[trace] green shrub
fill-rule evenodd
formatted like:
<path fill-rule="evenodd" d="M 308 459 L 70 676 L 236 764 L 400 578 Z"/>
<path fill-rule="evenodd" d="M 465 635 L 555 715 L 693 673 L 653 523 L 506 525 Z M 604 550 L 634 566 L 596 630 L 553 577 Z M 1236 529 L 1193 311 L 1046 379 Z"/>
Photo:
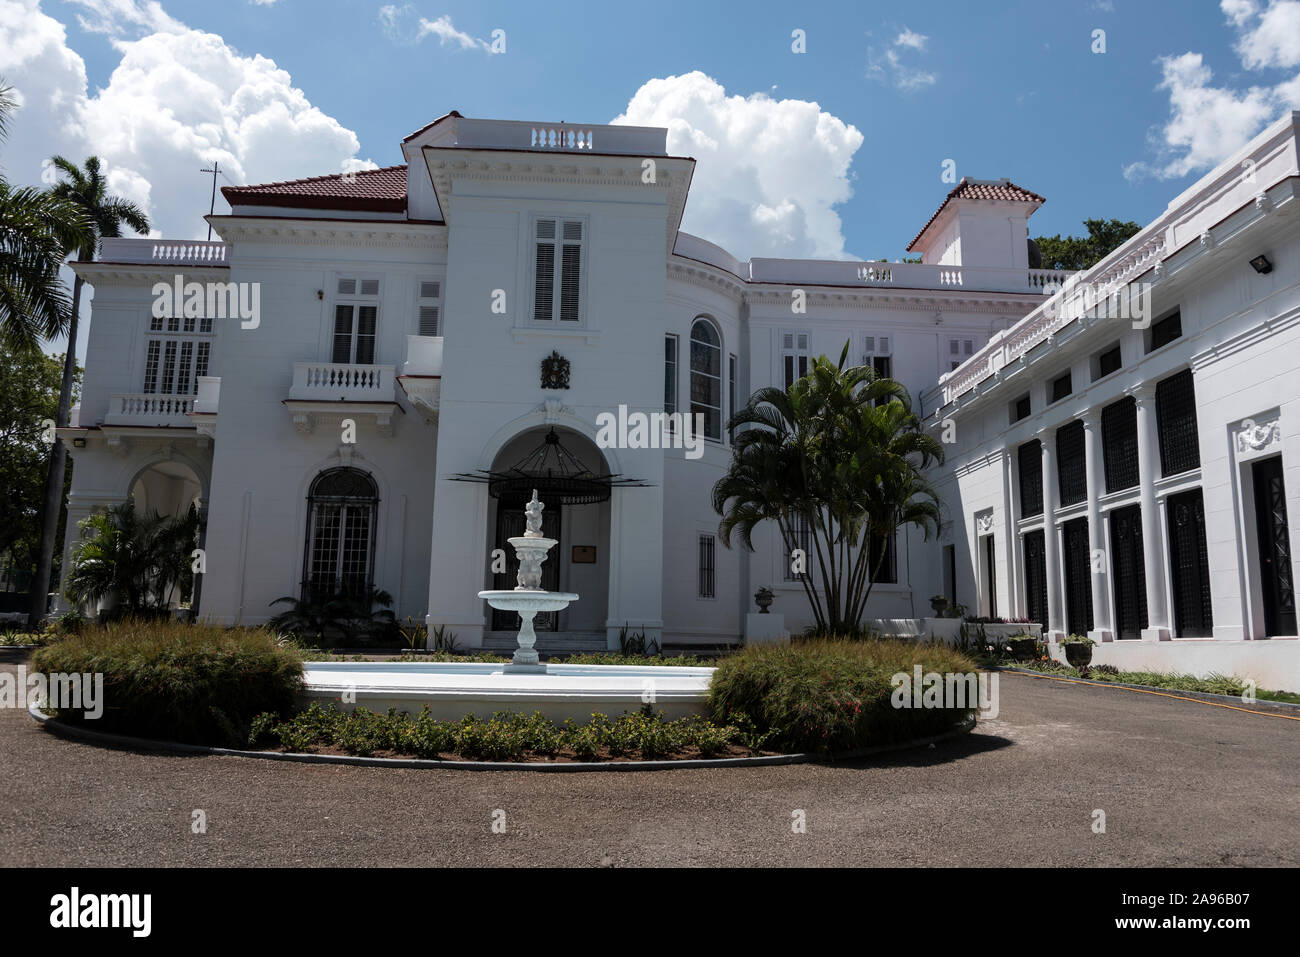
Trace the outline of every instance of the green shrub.
<path fill-rule="evenodd" d="M 382 751 L 434 759 L 453 754 L 472 760 L 516 761 L 531 757 L 554 757 L 568 751 L 579 761 L 597 760 L 606 751 L 611 757 L 638 757 L 647 761 L 695 750 L 705 757 L 716 756 L 740 741 L 735 727 L 717 725 L 697 716 L 669 721 L 646 708 L 635 714 L 624 713 L 615 720 L 596 712 L 587 725 L 577 726 L 570 720 L 559 726 L 538 712 L 530 715 L 499 712 L 485 720 L 470 716 L 455 722 L 434 720 L 427 708 L 414 717 L 391 710 L 384 716 L 362 708 L 342 711 L 314 704 L 285 721 L 273 715 L 260 715 L 252 720 L 248 743 L 255 746 L 276 742 L 285 749 L 302 753 L 326 746 L 363 756 Z"/>
<path fill-rule="evenodd" d="M 742 736 L 786 752 L 840 752 L 927 736 L 948 730 L 971 714 L 973 709 L 893 708 L 891 676 L 901 672 L 911 675 L 916 664 L 925 672 L 970 673 L 976 670 L 971 659 L 945 644 L 886 640 L 811 639 L 787 644 L 748 646 L 739 653 L 719 662 L 710 689 L 711 718 L 715 724 L 742 724 Z"/>
<path fill-rule="evenodd" d="M 104 710 L 101 718 L 86 722 L 90 728 L 144 737 L 193 743 L 244 746 L 256 716 L 263 712 L 290 713 L 302 679 L 301 659 L 295 649 L 278 643 L 270 632 L 259 629 L 224 629 L 216 626 L 170 622 L 123 620 L 101 629 L 87 629 L 34 652 L 32 666 L 35 671 L 104 674 Z M 59 717 L 77 723 L 85 720 L 81 711 L 69 711 Z M 263 724 L 258 731 L 265 736 L 269 729 Z"/>

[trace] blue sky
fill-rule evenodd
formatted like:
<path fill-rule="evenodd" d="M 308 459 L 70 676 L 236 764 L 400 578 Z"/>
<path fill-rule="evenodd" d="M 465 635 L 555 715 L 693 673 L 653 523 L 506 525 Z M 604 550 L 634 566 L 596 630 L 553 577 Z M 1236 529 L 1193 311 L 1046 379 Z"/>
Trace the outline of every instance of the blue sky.
<path fill-rule="evenodd" d="M 356 162 L 399 163 L 401 137 L 452 108 L 473 116 L 599 123 L 627 113 L 631 122 L 683 123 L 677 136 L 700 161 L 685 227 L 745 255 L 896 258 L 951 186 L 940 181 L 944 159 L 954 160 L 958 176 L 1008 177 L 1049 200 L 1031 221 L 1031 234 L 1081 232 L 1085 216 L 1149 220 L 1174 196 L 1287 108 L 1300 106 L 1300 2 L 1285 0 L 1039 2 L 890 4 L 839 2 L 484 3 L 437 0 L 387 4 L 373 0 L 162 0 L 0 0 L 0 73 L 18 88 L 26 104 L 0 160 L 11 179 L 39 181 L 41 156 L 104 154 L 120 192 L 145 202 L 167 235 L 201 236 L 209 186 L 197 168 L 218 155 L 236 183 L 326 173 Z M 505 53 L 487 49 L 497 29 L 505 30 Z M 806 31 L 806 53 L 791 50 L 795 29 Z M 1093 52 L 1095 30 L 1105 30 L 1105 52 Z"/>

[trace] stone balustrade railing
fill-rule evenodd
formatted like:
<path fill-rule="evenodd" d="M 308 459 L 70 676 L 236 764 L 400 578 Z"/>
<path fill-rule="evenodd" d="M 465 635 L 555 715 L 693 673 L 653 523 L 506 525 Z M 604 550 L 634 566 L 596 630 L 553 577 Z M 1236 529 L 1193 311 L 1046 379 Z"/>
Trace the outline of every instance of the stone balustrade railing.
<path fill-rule="evenodd" d="M 532 127 L 531 132 L 530 147 L 535 148 L 566 150 L 593 150 L 593 131 L 589 129 L 585 130 L 562 127 Z"/>
<path fill-rule="evenodd" d="M 105 425 L 127 425 L 173 427 L 186 427 L 190 425 L 187 414 L 194 409 L 195 395 L 153 394 L 141 394 L 114 394 L 110 396 L 109 412 L 105 420 Z"/>
<path fill-rule="evenodd" d="M 115 263 L 142 263 L 172 265 L 227 266 L 228 245 L 218 241 L 166 241 L 131 238 L 109 238 L 102 241 L 99 259 L 104 262 Z"/>
<path fill-rule="evenodd" d="M 295 362 L 293 366 L 293 382 L 288 396 L 292 400 L 355 401 L 392 401 L 394 397 L 394 365 L 347 364 L 316 362 Z"/>

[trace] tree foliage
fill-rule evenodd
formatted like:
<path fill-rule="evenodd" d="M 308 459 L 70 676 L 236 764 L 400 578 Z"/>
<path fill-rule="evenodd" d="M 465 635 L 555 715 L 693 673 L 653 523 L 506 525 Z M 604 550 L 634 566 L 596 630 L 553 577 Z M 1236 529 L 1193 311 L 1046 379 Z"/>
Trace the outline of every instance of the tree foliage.
<path fill-rule="evenodd" d="M 79 604 L 95 605 L 105 601 L 114 607 L 114 615 L 142 615 L 165 612 L 177 597 L 185 601 L 192 586 L 191 555 L 197 543 L 199 516 L 192 504 L 185 516 L 177 518 L 162 516 L 152 511 L 140 516 L 130 501 L 95 512 L 81 523 L 83 537 L 74 550 L 65 590 L 68 597 Z"/>
<path fill-rule="evenodd" d="M 0 488 L 6 491 L 0 498 L 0 556 L 5 556 L 23 588 L 36 565 L 41 527 L 42 490 L 50 446 L 45 440 L 49 423 L 56 418 L 63 363 L 62 357 L 50 357 L 33 348 L 18 350 L 0 342 L 0 456 Z M 71 476 L 69 469 L 65 478 L 64 501 Z M 67 512 L 64 508 L 60 518 L 60 536 Z"/>
<path fill-rule="evenodd" d="M 1038 237 L 1033 240 L 1042 255 L 1041 268 L 1077 271 L 1090 268 L 1099 262 L 1142 229 L 1138 223 L 1130 221 L 1126 222 L 1115 219 L 1086 219 L 1084 224 L 1089 234 L 1085 237 L 1065 236 Z"/>
<path fill-rule="evenodd" d="M 893 379 L 878 377 L 869 365 L 846 368 L 847 342 L 837 365 L 823 355 L 814 361 L 808 375 L 795 381 L 788 391 L 768 387 L 757 391 L 729 423 L 737 431 L 729 470 L 713 489 L 713 506 L 721 517 L 718 533 L 727 547 L 736 533 L 746 548 L 753 549 L 752 534 L 761 522 L 775 521 L 787 553 L 797 547 L 796 530 L 801 516 L 809 530 L 807 571 L 799 575 L 820 632 L 851 633 L 858 631 L 868 597 L 881 571 L 886 551 L 871 544 L 891 539 L 901 527 L 916 526 L 927 536 L 939 528 L 940 510 L 937 494 L 924 475 L 926 467 L 943 460 L 942 446 L 922 430 L 905 387 Z"/>

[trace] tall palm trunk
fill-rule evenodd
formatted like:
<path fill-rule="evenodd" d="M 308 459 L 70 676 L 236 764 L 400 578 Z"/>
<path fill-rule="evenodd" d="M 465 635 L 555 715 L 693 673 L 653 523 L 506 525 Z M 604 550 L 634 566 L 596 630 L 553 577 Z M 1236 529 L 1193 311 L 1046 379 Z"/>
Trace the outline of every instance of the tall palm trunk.
<path fill-rule="evenodd" d="M 67 454 L 62 438 L 56 435 L 52 448 L 45 486 L 38 565 L 32 583 L 28 627 L 37 628 L 46 612 L 59 519 L 61 513 Z M 69 424 L 72 390 L 75 379 L 79 308 L 83 279 L 78 275 L 74 281 L 67 345 L 56 422 L 57 428 L 64 428 Z"/>

